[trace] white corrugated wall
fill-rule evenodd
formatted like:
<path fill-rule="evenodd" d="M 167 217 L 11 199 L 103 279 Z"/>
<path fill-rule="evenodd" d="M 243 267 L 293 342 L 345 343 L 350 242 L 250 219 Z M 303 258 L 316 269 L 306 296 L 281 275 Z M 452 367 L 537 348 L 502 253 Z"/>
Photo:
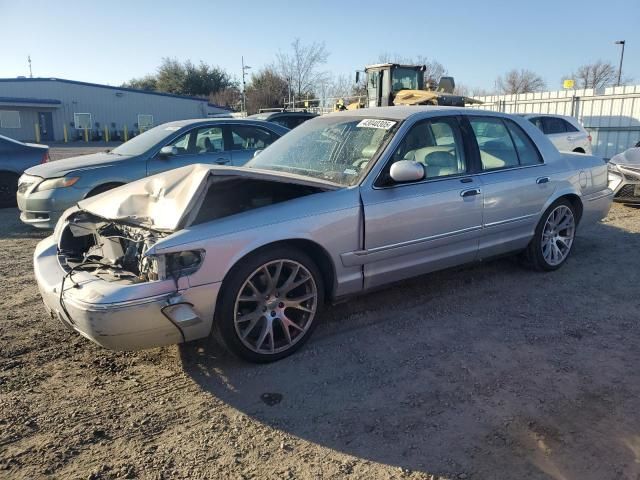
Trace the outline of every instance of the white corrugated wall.
<path fill-rule="evenodd" d="M 592 89 L 551 91 L 512 95 L 503 95 L 476 97 L 484 104 L 471 106 L 468 108 L 502 111 L 508 113 L 534 113 L 567 115 L 577 117 L 591 135 L 594 153 L 607 159 L 640 141 L 640 85 L 607 88 L 597 92 Z"/>

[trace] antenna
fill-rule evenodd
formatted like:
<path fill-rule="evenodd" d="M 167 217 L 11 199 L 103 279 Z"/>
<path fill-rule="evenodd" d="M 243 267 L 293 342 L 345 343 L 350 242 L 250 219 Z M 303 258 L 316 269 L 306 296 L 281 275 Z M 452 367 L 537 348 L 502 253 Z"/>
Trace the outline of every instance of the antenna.
<path fill-rule="evenodd" d="M 30 55 L 28 55 L 28 62 L 29 66 L 30 78 L 33 78 L 32 69 L 32 64 Z"/>

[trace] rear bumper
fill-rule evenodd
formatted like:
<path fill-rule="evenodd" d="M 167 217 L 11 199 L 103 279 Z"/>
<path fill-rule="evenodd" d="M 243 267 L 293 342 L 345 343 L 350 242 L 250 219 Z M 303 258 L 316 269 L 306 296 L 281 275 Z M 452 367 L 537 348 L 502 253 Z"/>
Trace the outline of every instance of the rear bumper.
<path fill-rule="evenodd" d="M 614 193 L 611 189 L 607 188 L 604 190 L 587 195 L 582 198 L 583 208 L 582 217 L 580 221 L 580 225 L 587 225 L 595 223 L 599 221 L 607 216 L 611 207 Z"/>
<path fill-rule="evenodd" d="M 98 279 L 85 272 L 74 274 L 74 282 L 65 279 L 62 303 L 60 292 L 66 272 L 59 264 L 56 244 L 51 236 L 39 243 L 34 254 L 34 271 L 39 290 L 48 311 L 68 327 L 103 347 L 114 350 L 137 350 L 179 343 L 192 340 L 208 336 L 210 332 L 219 283 L 184 288 L 177 292 L 170 285 L 173 281 L 153 282 L 131 285 L 123 285 Z M 174 319 L 167 308 L 178 301 L 187 304 L 195 319 L 177 315 Z"/>

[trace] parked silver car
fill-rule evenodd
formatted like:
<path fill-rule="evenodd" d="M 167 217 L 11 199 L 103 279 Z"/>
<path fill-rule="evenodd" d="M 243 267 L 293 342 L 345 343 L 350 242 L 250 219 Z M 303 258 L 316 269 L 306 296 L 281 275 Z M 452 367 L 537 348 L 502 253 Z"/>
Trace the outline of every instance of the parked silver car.
<path fill-rule="evenodd" d="M 609 187 L 614 191 L 614 201 L 625 203 L 640 203 L 640 148 L 631 148 L 622 153 L 616 155 L 608 162 L 609 180 Z"/>
<path fill-rule="evenodd" d="M 289 131 L 280 125 L 262 121 L 225 118 L 221 119 L 202 119 L 175 121 L 160 125 L 147 131 L 112 150 L 60 160 L 28 169 L 18 182 L 17 201 L 23 222 L 38 228 L 53 229 L 61 213 L 79 201 L 132 181 L 167 170 L 195 163 L 205 163 L 227 165 L 242 165 L 252 158 L 256 151 L 264 148 Z"/>
<path fill-rule="evenodd" d="M 25 170 L 35 165 L 49 161 L 49 147 L 45 145 L 29 143 L 25 143 L 0 135 L 0 208 L 9 207 L 15 207 L 16 203 L 16 191 L 18 187 L 18 178 Z"/>
<path fill-rule="evenodd" d="M 183 342 L 208 336 L 214 327 L 231 351 L 250 361 L 272 361 L 293 353 L 308 338 L 325 303 L 412 276 L 512 252 L 523 252 L 527 263 L 537 270 L 555 270 L 565 263 L 571 252 L 577 228 L 605 217 L 611 205 L 612 192 L 607 186 L 607 168 L 600 158 L 560 152 L 528 120 L 499 113 L 436 107 L 384 107 L 337 113 L 310 120 L 280 139 L 242 168 L 195 165 L 156 175 L 86 200 L 64 214 L 53 235 L 39 243 L 34 258 L 36 279 L 46 305 L 62 322 L 106 348 L 129 350 Z"/>

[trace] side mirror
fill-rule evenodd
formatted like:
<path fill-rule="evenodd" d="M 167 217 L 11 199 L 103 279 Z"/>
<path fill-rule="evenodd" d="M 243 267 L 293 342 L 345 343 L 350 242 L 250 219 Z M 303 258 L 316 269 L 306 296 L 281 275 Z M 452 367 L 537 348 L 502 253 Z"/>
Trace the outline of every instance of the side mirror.
<path fill-rule="evenodd" d="M 360 72 L 358 71 L 356 71 L 355 84 L 359 83 L 360 79 Z"/>
<path fill-rule="evenodd" d="M 260 154 L 263 150 L 264 149 L 257 149 L 256 151 L 255 149 L 253 156 L 254 158 Z"/>
<path fill-rule="evenodd" d="M 390 171 L 390 175 L 393 181 L 400 183 L 405 182 L 419 181 L 425 179 L 425 170 L 423 165 L 417 162 L 409 160 L 401 160 L 392 164 Z"/>
<path fill-rule="evenodd" d="M 163 146 L 159 152 L 159 156 L 164 157 L 174 156 L 178 154 L 178 150 L 176 146 Z"/>

